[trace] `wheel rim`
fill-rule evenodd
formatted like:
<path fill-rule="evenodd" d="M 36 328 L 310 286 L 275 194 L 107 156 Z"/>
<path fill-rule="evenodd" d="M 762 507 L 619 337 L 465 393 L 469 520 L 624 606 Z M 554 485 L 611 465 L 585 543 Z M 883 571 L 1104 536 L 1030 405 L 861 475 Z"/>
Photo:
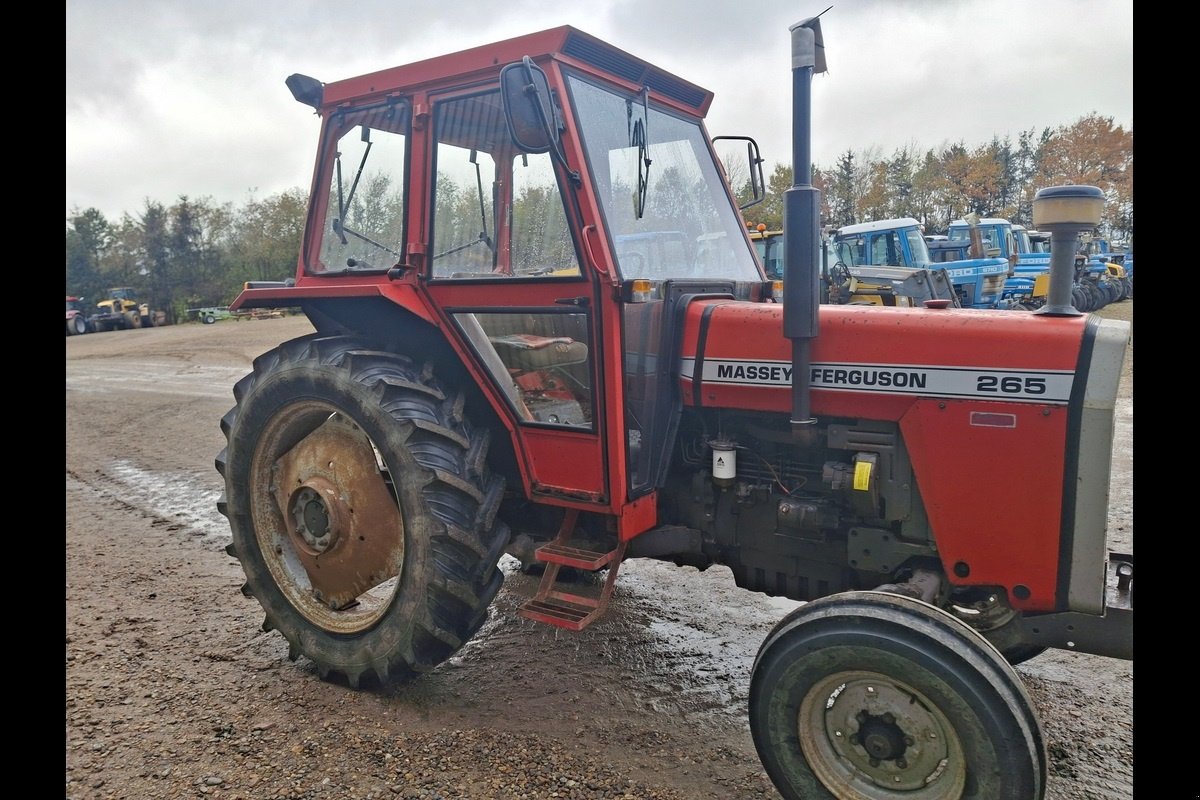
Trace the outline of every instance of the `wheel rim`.
<path fill-rule="evenodd" d="M 797 729 L 800 746 L 815 775 L 841 800 L 872 800 L 883 795 L 923 800 L 952 800 L 960 797 L 965 785 L 965 760 L 961 743 L 951 722 L 931 701 L 907 683 L 873 672 L 847 671 L 835 673 L 814 684 L 800 704 Z"/>
<path fill-rule="evenodd" d="M 331 632 L 349 634 L 370 628 L 382 618 L 397 593 L 404 554 L 404 531 L 402 518 L 379 451 L 362 429 L 331 405 L 316 401 L 294 403 L 276 414 L 264 428 L 251 463 L 251 510 L 258 547 L 275 583 L 291 606 L 315 625 Z"/>

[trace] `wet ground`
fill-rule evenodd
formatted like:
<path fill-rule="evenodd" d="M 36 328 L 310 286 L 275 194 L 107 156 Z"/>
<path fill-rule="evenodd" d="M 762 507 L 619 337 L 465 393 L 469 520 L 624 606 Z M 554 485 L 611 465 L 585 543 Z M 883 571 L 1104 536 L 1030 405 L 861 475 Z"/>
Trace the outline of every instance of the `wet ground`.
<path fill-rule="evenodd" d="M 66 346 L 67 446 L 67 796 L 71 798 L 615 797 L 729 800 L 778 797 L 761 771 L 745 721 L 749 671 L 759 644 L 773 625 L 796 604 L 740 590 L 723 567 L 702 572 L 649 561 L 626 562 L 606 618 L 577 634 L 520 619 L 514 611 L 536 586 L 505 556 L 506 582 L 484 629 L 445 665 L 411 685 L 358 693 L 318 680 L 309 661 L 289 662 L 283 637 L 261 631 L 262 611 L 238 591 L 243 579 L 238 563 L 224 553 L 229 528 L 215 508 L 222 487 L 212 461 L 224 442 L 217 423 L 232 403 L 231 385 L 248 371 L 253 356 L 312 328 L 296 317 L 189 325 L 69 337 Z M 1048 652 L 1018 667 L 1043 722 L 1051 762 L 1047 797 L 1053 800 L 1125 800 L 1132 792 L 1132 662 L 1073 653 Z M 1110 526 L 1114 547 L 1132 549 L 1131 354 L 1120 403 Z M 1133 316 L 1130 300 L 1102 315 Z"/>

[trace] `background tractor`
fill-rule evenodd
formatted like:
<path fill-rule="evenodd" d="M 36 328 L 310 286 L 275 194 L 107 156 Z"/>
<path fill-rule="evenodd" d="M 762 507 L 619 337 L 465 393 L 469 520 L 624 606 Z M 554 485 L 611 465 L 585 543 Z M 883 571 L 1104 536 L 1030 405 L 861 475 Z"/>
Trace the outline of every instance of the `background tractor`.
<path fill-rule="evenodd" d="M 149 304 L 141 301 L 133 288 L 127 287 L 109 288 L 107 298 L 98 302 L 94 313 L 90 316 L 88 321 L 93 330 L 100 331 L 121 330 L 155 326 L 161 323 L 161 313 L 152 310 Z"/>
<path fill-rule="evenodd" d="M 820 255 L 820 287 L 822 303 L 849 304 L 866 304 L 895 307 L 923 306 L 926 301 L 947 301 L 947 305 L 961 307 L 960 295 L 945 268 L 926 265 L 911 267 L 857 262 L 855 249 L 849 240 L 830 241 L 837 232 L 835 228 L 823 234 Z M 785 261 L 783 231 L 770 231 L 761 223 L 748 232 L 768 278 L 782 281 Z"/>
<path fill-rule="evenodd" d="M 81 335 L 90 331 L 84 302 L 83 298 L 67 295 L 66 300 L 66 335 Z"/>
<path fill-rule="evenodd" d="M 764 639 L 750 676 L 749 725 L 766 770 L 784 797 L 1043 798 L 1047 752 L 1036 712 L 1013 665 L 1050 647 L 1132 659 L 1132 555 L 1109 552 L 1106 525 L 1115 400 L 1130 326 L 1080 313 L 1070 305 L 1072 243 L 1101 216 L 1104 196 L 1093 186 L 1050 187 L 1038 193 L 1033 218 L 1055 243 L 1048 301 L 1038 312 L 820 304 L 820 196 L 812 184 L 809 131 L 812 77 L 826 70 L 820 23 L 815 17 L 791 27 L 795 183 L 785 196 L 783 283 L 768 281 L 704 124 L 712 93 L 569 25 L 330 83 L 295 73 L 285 83 L 321 120 L 313 189 L 294 281 L 246 286 L 231 309 L 301 308 L 316 330 L 261 355 L 233 389 L 234 405 L 219 423 L 227 444 L 216 457 L 235 556 L 266 622 L 325 679 L 356 687 L 414 679 L 444 663 L 481 630 L 505 576 L 498 565 L 504 552 L 543 569 L 539 587 L 517 612 L 532 621 L 578 632 L 605 614 L 623 561 L 637 557 L 729 571 L 743 589 L 805 601 Z M 562 568 L 596 575 L 590 586 L 559 581 Z M 1016 494 L 1024 499 L 1020 515 L 1002 513 Z"/>

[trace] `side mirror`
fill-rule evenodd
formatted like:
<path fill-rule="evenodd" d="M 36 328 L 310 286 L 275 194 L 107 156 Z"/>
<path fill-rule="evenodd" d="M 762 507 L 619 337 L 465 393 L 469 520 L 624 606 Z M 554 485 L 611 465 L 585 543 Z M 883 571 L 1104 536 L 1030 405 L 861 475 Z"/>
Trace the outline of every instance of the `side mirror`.
<path fill-rule="evenodd" d="M 547 75 L 526 55 L 521 62 L 505 66 L 500 73 L 501 88 L 505 113 L 511 138 L 516 146 L 526 153 L 546 153 L 558 142 L 558 132 Z"/>
<path fill-rule="evenodd" d="M 764 160 L 760 155 L 758 145 L 754 139 L 746 136 L 718 136 L 711 139 L 714 147 L 718 141 L 727 140 L 745 141 L 747 145 L 747 153 L 751 199 L 739 206 L 742 211 L 765 200 L 765 183 L 762 165 Z M 736 193 L 738 187 L 732 187 Z"/>

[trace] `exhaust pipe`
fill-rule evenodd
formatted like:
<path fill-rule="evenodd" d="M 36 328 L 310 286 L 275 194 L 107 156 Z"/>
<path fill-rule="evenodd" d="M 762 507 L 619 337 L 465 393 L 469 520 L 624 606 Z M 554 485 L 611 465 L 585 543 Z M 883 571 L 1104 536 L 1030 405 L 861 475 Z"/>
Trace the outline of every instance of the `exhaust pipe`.
<path fill-rule="evenodd" d="M 1051 316 L 1078 316 L 1084 314 L 1072 304 L 1075 253 L 1080 232 L 1095 228 L 1100 222 L 1104 204 L 1104 194 L 1098 187 L 1082 185 L 1065 185 L 1038 190 L 1033 200 L 1033 224 L 1036 229 L 1051 232 L 1050 286 L 1046 304 L 1032 313 Z"/>
<path fill-rule="evenodd" d="M 784 336 L 792 341 L 792 401 L 791 424 L 793 433 L 799 436 L 816 422 L 810 411 L 811 364 L 810 359 L 811 341 L 818 336 L 820 216 L 820 191 L 811 185 L 811 80 L 813 75 L 827 71 L 819 15 L 799 22 L 791 27 L 793 90 L 792 148 L 793 186 L 784 193 Z"/>

